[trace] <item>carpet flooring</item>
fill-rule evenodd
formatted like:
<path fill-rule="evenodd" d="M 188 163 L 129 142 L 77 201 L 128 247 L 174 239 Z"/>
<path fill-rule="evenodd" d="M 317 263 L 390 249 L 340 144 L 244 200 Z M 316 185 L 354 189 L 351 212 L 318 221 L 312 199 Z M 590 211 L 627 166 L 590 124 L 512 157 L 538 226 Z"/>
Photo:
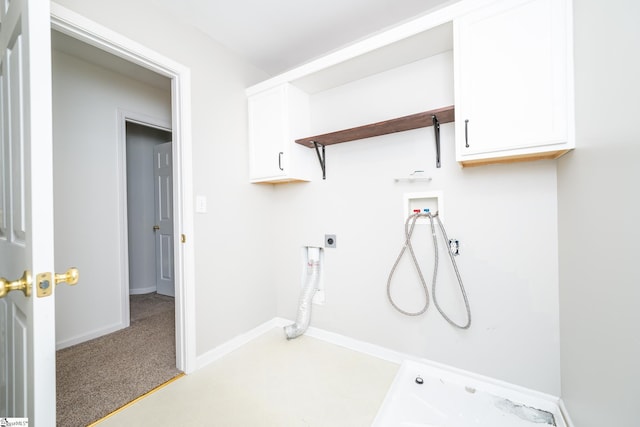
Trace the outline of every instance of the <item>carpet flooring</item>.
<path fill-rule="evenodd" d="M 131 324 L 128 328 L 70 347 L 58 351 L 56 359 L 57 373 L 57 425 L 68 427 L 83 427 L 98 420 L 161 384 L 180 374 L 175 365 L 175 327 L 173 298 L 155 294 L 151 294 L 131 296 Z"/>

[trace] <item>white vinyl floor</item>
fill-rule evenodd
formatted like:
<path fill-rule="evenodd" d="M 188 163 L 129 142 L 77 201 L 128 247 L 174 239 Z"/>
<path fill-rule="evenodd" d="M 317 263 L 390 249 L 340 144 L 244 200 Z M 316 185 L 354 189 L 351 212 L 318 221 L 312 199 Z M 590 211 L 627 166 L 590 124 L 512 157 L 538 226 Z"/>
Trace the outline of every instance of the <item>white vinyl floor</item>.
<path fill-rule="evenodd" d="M 287 342 L 282 329 L 278 328 L 263 335 L 207 366 L 170 384 L 101 422 L 98 427 L 123 426 L 200 426 L 241 427 L 370 427 L 399 368 L 396 364 L 305 336 Z"/>

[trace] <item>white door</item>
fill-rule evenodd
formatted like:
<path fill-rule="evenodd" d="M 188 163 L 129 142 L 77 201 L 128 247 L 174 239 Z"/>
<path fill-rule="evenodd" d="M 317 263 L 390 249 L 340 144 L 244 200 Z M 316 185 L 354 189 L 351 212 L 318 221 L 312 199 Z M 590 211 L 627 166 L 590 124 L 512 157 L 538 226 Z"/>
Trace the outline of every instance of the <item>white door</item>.
<path fill-rule="evenodd" d="M 170 296 L 175 296 L 174 281 L 173 236 L 173 207 L 172 174 L 172 142 L 154 146 L 154 156 L 155 224 L 156 280 L 157 293 Z"/>
<path fill-rule="evenodd" d="M 54 297 L 37 297 L 36 273 L 52 272 L 54 263 L 53 237 L 52 144 L 50 26 L 49 0 L 0 0 L 0 123 L 1 127 L 0 165 L 0 276 L 14 282 L 26 271 L 34 278 L 30 297 L 19 291 L 13 290 L 0 300 L 0 417 L 29 418 L 29 425 L 55 426 L 55 332 Z M 53 284 L 49 281 L 43 287 L 52 288 Z"/>

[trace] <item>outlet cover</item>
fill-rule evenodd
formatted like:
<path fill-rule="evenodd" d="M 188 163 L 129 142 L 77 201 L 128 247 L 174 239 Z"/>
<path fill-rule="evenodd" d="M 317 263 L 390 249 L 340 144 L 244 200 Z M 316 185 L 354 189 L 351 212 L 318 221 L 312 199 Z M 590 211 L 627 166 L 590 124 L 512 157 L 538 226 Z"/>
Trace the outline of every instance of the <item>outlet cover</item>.
<path fill-rule="evenodd" d="M 336 235 L 330 234 L 326 234 L 325 237 L 325 248 L 336 248 L 337 240 Z"/>

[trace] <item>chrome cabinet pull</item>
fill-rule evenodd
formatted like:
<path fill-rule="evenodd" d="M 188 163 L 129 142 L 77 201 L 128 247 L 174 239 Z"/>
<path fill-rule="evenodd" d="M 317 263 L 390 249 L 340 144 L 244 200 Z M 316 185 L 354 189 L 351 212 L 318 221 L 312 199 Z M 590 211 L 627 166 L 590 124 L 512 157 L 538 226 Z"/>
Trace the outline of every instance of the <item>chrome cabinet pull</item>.
<path fill-rule="evenodd" d="M 284 170 L 282 166 L 282 155 L 284 154 L 283 152 L 279 152 L 278 158 L 278 162 L 279 168 L 282 172 Z"/>

